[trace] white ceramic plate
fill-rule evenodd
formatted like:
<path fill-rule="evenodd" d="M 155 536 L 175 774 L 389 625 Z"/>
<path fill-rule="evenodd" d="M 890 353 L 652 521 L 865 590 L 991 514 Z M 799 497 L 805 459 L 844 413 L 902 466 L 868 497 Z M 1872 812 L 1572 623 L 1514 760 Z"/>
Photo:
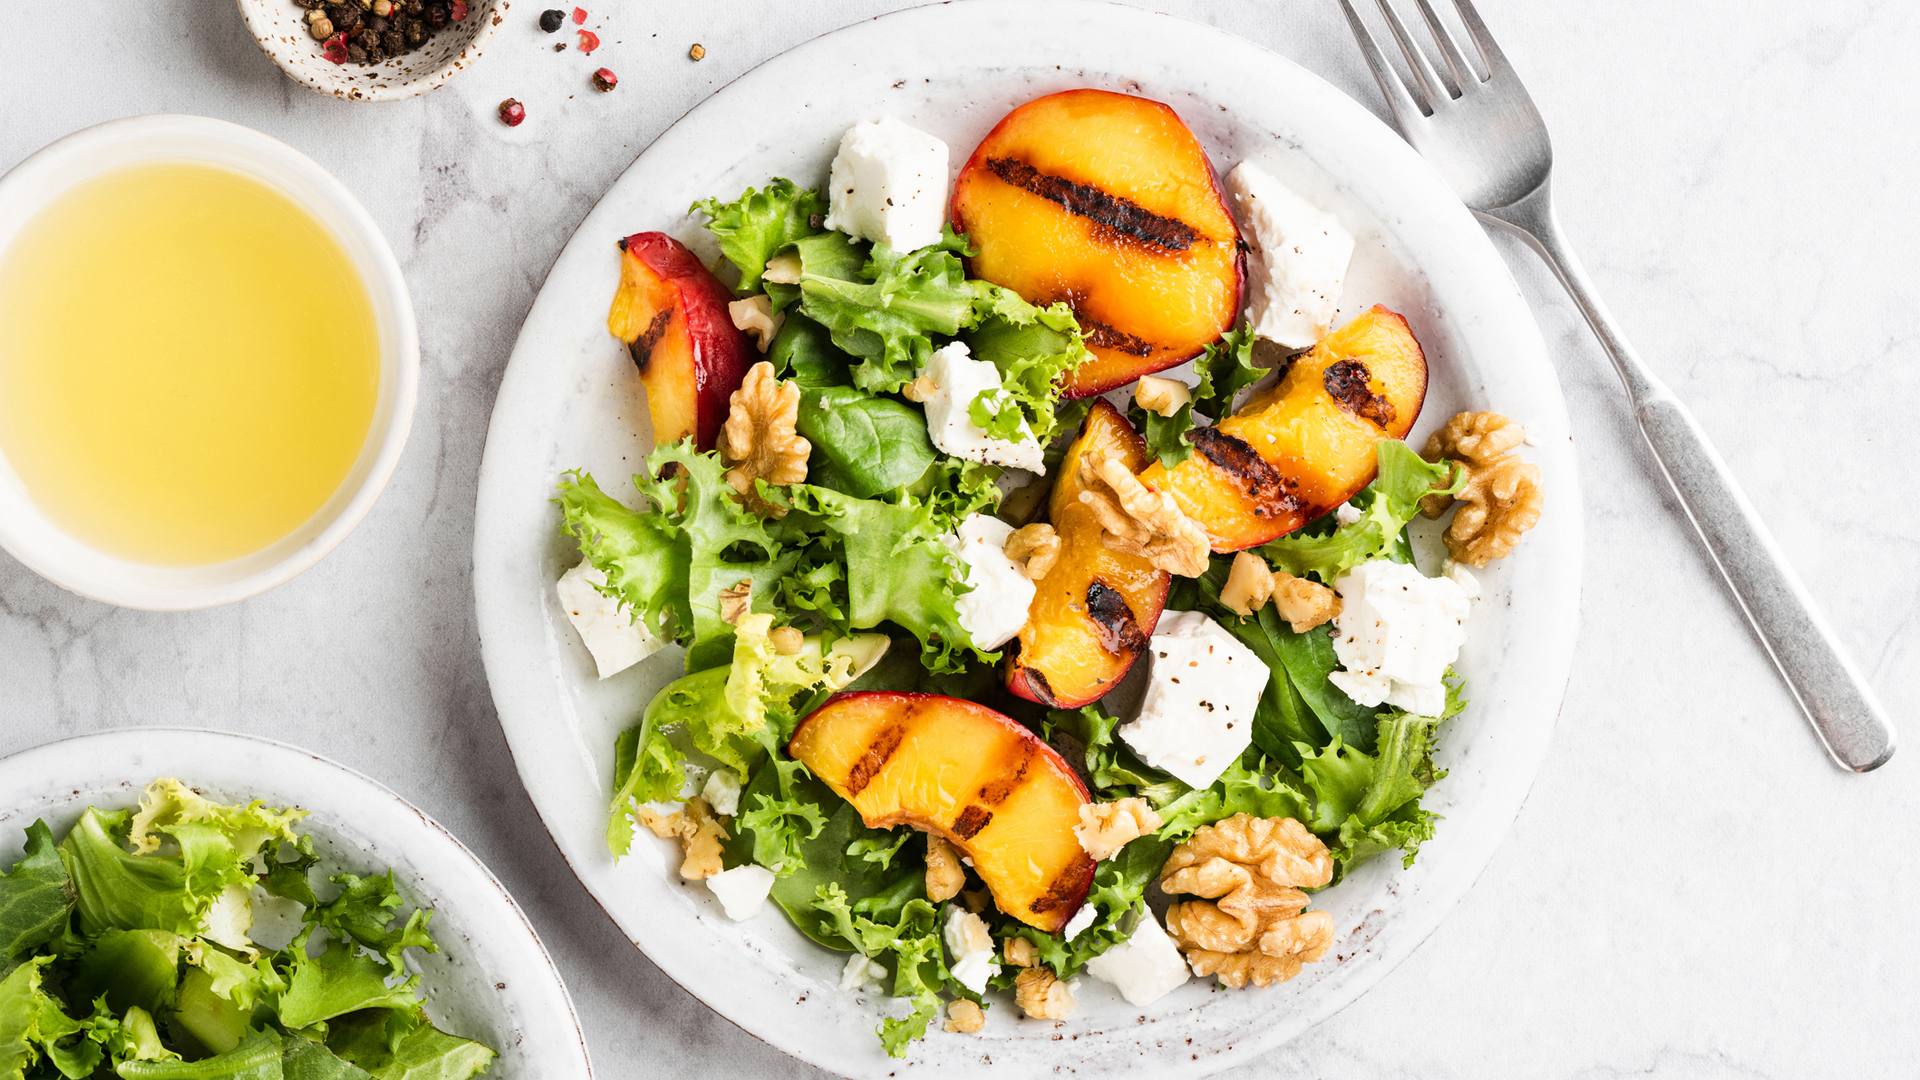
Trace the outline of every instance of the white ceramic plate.
<path fill-rule="evenodd" d="M 421 975 L 428 1013 L 443 1030 L 486 1043 L 501 1055 L 486 1075 L 499 1078 L 584 1078 L 592 1075 L 584 1042 L 567 990 L 532 926 L 498 880 L 437 822 L 370 778 L 309 752 L 258 737 L 201 730 L 142 728 L 94 734 L 48 744 L 0 760 L 0 867 L 9 867 L 22 855 L 25 828 L 38 817 L 62 837 L 89 805 L 112 809 L 134 807 L 148 782 L 170 776 L 221 802 L 261 801 L 311 812 L 296 827 L 314 838 L 321 873 L 352 872 L 363 876 L 392 870 L 407 903 L 433 908 L 432 933 L 440 953 L 407 953 Z"/>
<path fill-rule="evenodd" d="M 854 1077 L 963 1072 L 988 1061 L 1002 1078 L 1077 1072 L 1190 1076 L 1216 1071 L 1290 1038 L 1352 1001 L 1419 945 L 1470 888 L 1518 811 L 1548 745 L 1567 679 L 1577 620 L 1582 512 L 1565 408 L 1536 327 L 1508 271 L 1480 228 L 1424 162 L 1368 112 L 1308 72 L 1246 41 L 1171 17 L 1081 0 L 984 0 L 901 12 L 826 35 L 761 65 L 700 105 L 660 137 L 613 186 L 561 255 L 525 323 L 496 403 L 480 483 L 474 566 L 479 625 L 492 690 L 522 778 L 564 855 L 611 916 L 663 971 L 734 1023 L 803 1060 Z M 650 839 L 616 866 L 603 842 L 615 734 L 635 721 L 654 690 L 679 672 L 672 650 L 601 684 L 553 595 L 553 581 L 579 557 L 548 500 L 560 471 L 583 466 L 618 492 L 651 443 L 634 368 L 603 326 L 619 268 L 615 238 L 640 230 L 667 229 L 710 259 L 718 253 L 685 209 L 696 197 L 733 195 L 777 175 L 820 184 L 843 128 L 888 113 L 946 139 L 956 168 L 1006 110 L 1035 96 L 1084 85 L 1135 93 L 1169 103 L 1192 127 L 1221 171 L 1250 156 L 1341 219 L 1359 240 L 1346 291 L 1346 316 L 1378 301 L 1408 316 L 1430 359 L 1432 382 L 1415 444 L 1461 407 L 1493 407 L 1524 420 L 1548 490 L 1546 515 L 1513 557 L 1489 570 L 1462 660 L 1473 705 L 1444 730 L 1440 761 L 1450 772 L 1425 803 L 1447 817 L 1411 871 L 1384 856 L 1315 901 L 1335 914 L 1340 936 L 1329 959 L 1277 989 L 1224 992 L 1199 979 L 1147 1009 L 1130 1007 L 1104 984 L 1083 979 L 1078 1013 L 1058 1028 L 998 1007 L 979 1036 L 930 1035 L 903 1062 L 884 1059 L 872 1034 L 884 1002 L 859 999 L 836 989 L 842 957 L 809 944 L 771 907 L 749 924 L 729 923 L 703 888 L 678 881 L 674 850 Z"/>

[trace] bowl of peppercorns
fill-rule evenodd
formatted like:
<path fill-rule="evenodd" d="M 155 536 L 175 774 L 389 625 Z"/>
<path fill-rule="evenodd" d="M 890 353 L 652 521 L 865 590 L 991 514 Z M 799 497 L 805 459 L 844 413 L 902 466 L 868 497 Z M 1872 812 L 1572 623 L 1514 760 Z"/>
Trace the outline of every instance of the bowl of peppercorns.
<path fill-rule="evenodd" d="M 289 77 L 317 91 L 351 101 L 385 101 L 413 97 L 440 86 L 476 60 L 502 24 L 511 0 L 238 0 L 242 16 L 258 44 Z"/>

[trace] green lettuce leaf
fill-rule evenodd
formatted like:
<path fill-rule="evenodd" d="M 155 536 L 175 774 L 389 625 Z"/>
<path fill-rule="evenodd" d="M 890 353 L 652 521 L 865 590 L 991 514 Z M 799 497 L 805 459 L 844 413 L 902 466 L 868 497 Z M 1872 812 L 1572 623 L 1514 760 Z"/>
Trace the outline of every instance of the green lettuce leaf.
<path fill-rule="evenodd" d="M 855 497 L 869 498 L 896 490 L 919 480 L 936 458 L 923 413 L 913 407 L 851 387 L 826 387 L 803 391 L 795 429 L 812 443 L 815 457 L 823 460 L 837 482 L 828 485 Z M 810 464 L 810 477 L 816 469 Z"/>
<path fill-rule="evenodd" d="M 1072 311 L 1063 301 L 1040 309 L 1006 289 L 994 287 L 979 302 L 979 324 L 964 336 L 972 357 L 994 363 L 1003 380 L 999 394 L 983 394 L 970 405 L 970 419 L 996 437 L 1014 441 L 1023 437 L 1023 426 L 1044 445 L 1062 429 L 1057 409 L 1065 376 L 1090 358 Z"/>
<path fill-rule="evenodd" d="M 1261 379 L 1267 372 L 1253 364 L 1252 355 L 1255 336 L 1250 325 L 1243 321 L 1239 327 L 1222 335 L 1218 341 L 1208 346 L 1193 362 L 1198 383 L 1193 392 L 1193 410 L 1217 421 L 1231 414 L 1233 401 L 1240 392 Z"/>
<path fill-rule="evenodd" d="M 885 1052 L 891 1057 L 903 1057 L 908 1044 L 925 1036 L 928 1024 L 941 1009 L 940 988 L 952 982 L 945 960 L 939 928 L 939 913 L 924 896 L 907 899 L 890 912 L 864 913 L 836 882 L 820 887 L 812 907 L 824 917 L 824 922 L 837 928 L 834 935 L 854 942 L 857 951 L 872 958 L 889 957 L 894 965 L 893 996 L 909 1001 L 912 1010 L 906 1018 L 885 1017 L 877 1033 Z"/>
<path fill-rule="evenodd" d="M 38 819 L 27 828 L 24 853 L 7 874 L 0 875 L 0 975 L 7 972 L 33 950 L 63 935 L 75 903 L 75 891 L 48 826 Z"/>
<path fill-rule="evenodd" d="M 1250 768 L 1243 759 L 1234 763 L 1207 789 L 1154 788 L 1144 792 L 1150 799 L 1164 798 L 1167 793 L 1179 791 L 1175 797 L 1156 807 L 1164 823 L 1156 835 L 1162 839 L 1175 840 L 1183 838 L 1202 826 L 1242 812 L 1258 817 L 1292 817 L 1308 823 L 1313 817 L 1314 798 L 1285 774 Z"/>
<path fill-rule="evenodd" d="M 791 379 L 804 388 L 851 386 L 850 370 L 855 359 L 833 344 L 830 332 L 823 326 L 797 311 L 789 311 L 765 354 L 778 376 Z"/>
<path fill-rule="evenodd" d="M 1131 403 L 1126 415 L 1148 444 L 1149 449 L 1165 468 L 1173 469 L 1192 455 L 1192 446 L 1185 437 L 1194 425 L 1192 400 L 1179 406 L 1171 416 L 1163 416 Z"/>
<path fill-rule="evenodd" d="M 233 1049 L 197 1061 L 167 1060 L 126 1061 L 115 1069 L 122 1080 L 284 1080 L 282 1036 L 272 1028 L 250 1031 Z"/>
<path fill-rule="evenodd" d="M 284 1040 L 281 1064 L 283 1080 L 370 1080 L 370 1074 L 339 1057 L 322 1044 L 308 1039 L 299 1034 L 289 1033 Z"/>
<path fill-rule="evenodd" d="M 1128 939 L 1145 907 L 1143 898 L 1147 887 L 1159 877 L 1160 871 L 1172 849 L 1174 841 L 1155 835 L 1133 840 L 1112 857 L 1099 863 L 1086 902 L 1100 912 L 1091 926 L 1070 941 L 995 913 L 994 938 L 1020 937 L 1034 944 L 1038 963 L 1053 969 L 1060 978 L 1072 978 L 1092 959 Z M 1008 966 L 990 981 L 995 987 L 1012 987 L 1019 970 Z"/>
<path fill-rule="evenodd" d="M 803 238 L 819 234 L 822 230 L 812 220 L 827 213 L 827 203 L 816 190 L 801 189 L 789 179 L 775 178 L 762 193 L 750 187 L 736 200 L 726 204 L 714 197 L 694 202 L 688 213 L 703 212 L 709 219 L 706 228 L 717 239 L 722 255 L 740 270 L 739 291 L 749 294 L 759 288 L 767 261 L 786 247 Z M 779 309 L 792 295 L 790 291 L 782 298 L 771 288 L 767 290 Z"/>
<path fill-rule="evenodd" d="M 1456 493 L 1465 478 L 1453 478 L 1450 465 L 1427 463 L 1401 440 L 1383 440 L 1375 444 L 1378 472 L 1376 480 L 1351 501 L 1363 513 L 1360 519 L 1327 532 L 1311 527 L 1261 546 L 1260 553 L 1275 568 L 1330 584 L 1341 574 L 1362 563 L 1381 558 L 1410 563 L 1412 554 L 1403 542 L 1403 530 L 1418 512 L 1419 498 L 1433 491 Z"/>
<path fill-rule="evenodd" d="M 365 955 L 358 947 L 336 939 L 317 957 L 306 957 L 303 937 L 298 947 L 288 947 L 292 960 L 289 987 L 278 1003 L 279 1020 L 289 1028 L 305 1028 L 321 1021 L 366 1008 L 411 1008 L 418 1005 L 419 976 L 410 976 L 391 988 L 386 981 L 398 973 L 379 959 Z"/>
<path fill-rule="evenodd" d="M 244 805 L 224 805 L 211 802 L 174 778 L 156 779 L 143 793 L 139 810 L 130 822 L 128 842 L 136 853 L 150 853 L 159 847 L 163 833 L 179 839 L 185 826 L 206 826 L 218 831 L 240 858 L 251 858 L 269 841 L 292 842 L 297 838 L 291 826 L 309 813 L 305 810 L 268 808 L 258 799 Z"/>
<path fill-rule="evenodd" d="M 1438 721 L 1395 710 L 1378 720 L 1375 753 L 1365 753 L 1336 739 L 1323 750 L 1302 747 L 1304 781 L 1314 794 L 1314 809 L 1308 825 L 1321 835 L 1339 834 L 1332 852 L 1343 874 L 1380 851 L 1400 847 L 1405 865 L 1412 866 L 1421 842 L 1431 837 L 1434 816 L 1418 806 L 1419 797 L 1444 773 L 1436 769 L 1431 758 L 1433 733 Z"/>
<path fill-rule="evenodd" d="M 104 996 L 112 1008 L 123 1011 L 136 1007 L 153 1014 L 172 1006 L 180 973 L 180 954 L 185 940 L 171 932 L 155 930 L 107 930 L 91 940 L 66 972 L 66 990 L 78 1000 L 92 1000 Z"/>
<path fill-rule="evenodd" d="M 912 380 L 934 350 L 933 335 L 951 337 L 976 322 L 975 305 L 988 285 L 967 281 L 960 256 L 968 251 L 965 240 L 945 225 L 942 242 L 912 252 L 897 253 L 879 244 L 870 248 L 836 231 L 802 239 L 796 245 L 802 261 L 800 311 L 827 328 L 835 345 L 858 360 L 851 370 L 853 384 L 869 391 L 895 393 Z"/>
<path fill-rule="evenodd" d="M 103 811 L 89 806 L 58 849 L 74 887 L 79 929 L 89 937 L 110 929 L 156 929 L 189 936 L 198 933 L 200 914 L 213 895 L 197 896 L 189 884 L 189 867 L 181 856 L 134 855 L 120 843 L 132 814 L 128 811 Z M 230 846 L 225 855 L 229 865 L 234 862 Z M 198 870 L 205 871 L 205 850 Z"/>
<path fill-rule="evenodd" d="M 350 939 L 380 955 L 395 972 L 405 971 L 402 950 L 418 947 L 429 953 L 439 953 L 426 928 L 433 914 L 429 909 L 417 908 L 397 927 L 393 925 L 403 902 L 390 869 L 386 874 L 362 878 L 349 872 L 335 875 L 329 879 L 343 889 L 334 899 L 321 903 L 309 913 L 310 921 L 344 939 Z"/>
<path fill-rule="evenodd" d="M 998 657 L 973 651 L 970 637 L 960 624 L 955 599 L 957 587 L 950 554 L 939 540 L 947 524 L 937 519 L 932 505 L 904 495 L 896 502 L 856 498 L 824 488 L 798 484 L 785 489 L 792 506 L 815 519 L 839 538 L 845 562 L 851 628 L 868 629 L 889 621 L 912 633 L 921 642 L 924 665 L 932 671 L 960 671 L 963 653 L 971 652 L 988 662 Z"/>
<path fill-rule="evenodd" d="M 691 631 L 692 615 L 688 603 L 688 567 L 692 550 L 683 537 L 660 512 L 634 512 L 605 493 L 590 475 L 577 471 L 566 474 L 559 486 L 559 502 L 563 515 L 562 532 L 578 540 L 583 556 L 606 576 L 608 593 L 620 597 L 637 622 L 663 638 L 675 638 L 676 630 Z"/>

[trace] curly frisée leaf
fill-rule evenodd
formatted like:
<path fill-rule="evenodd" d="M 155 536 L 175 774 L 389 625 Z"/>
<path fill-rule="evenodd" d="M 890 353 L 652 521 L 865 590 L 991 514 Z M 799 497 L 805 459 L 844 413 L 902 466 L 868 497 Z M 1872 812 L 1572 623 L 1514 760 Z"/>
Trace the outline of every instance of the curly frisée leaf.
<path fill-rule="evenodd" d="M 1340 835 L 1340 846 L 1333 851 L 1342 873 L 1389 846 L 1403 849 L 1405 865 L 1411 866 L 1422 841 L 1431 837 L 1434 816 L 1418 806 L 1419 797 L 1445 773 L 1436 770 L 1432 760 L 1432 735 L 1438 721 L 1394 710 L 1378 721 L 1375 753 L 1366 754 L 1336 738 L 1323 750 L 1301 747 L 1303 777 L 1315 796 L 1311 818 L 1304 818 L 1316 833 Z"/>
<path fill-rule="evenodd" d="M 974 307 L 980 293 L 977 284 L 967 279 L 959 256 L 967 252 L 966 241 L 945 225 L 942 242 L 902 254 L 881 245 L 868 246 L 835 231 L 799 240 L 796 247 L 801 259 L 800 310 L 828 329 L 835 344 L 859 360 L 850 371 L 855 385 L 868 391 L 894 393 L 912 380 L 934 350 L 932 335 L 951 337 L 975 322 Z"/>
<path fill-rule="evenodd" d="M 775 178 L 762 193 L 749 186 L 736 201 L 725 203 L 714 197 L 695 201 L 687 212 L 705 214 L 709 219 L 706 227 L 718 242 L 722 255 L 740 271 L 739 291 L 754 292 L 760 285 L 767 261 L 796 241 L 823 232 L 811 222 L 815 217 L 828 213 L 826 202 L 815 189 L 801 189 L 789 179 Z M 790 286 L 784 298 L 769 289 L 777 311 L 791 296 Z"/>
<path fill-rule="evenodd" d="M 1194 360 L 1194 369 L 1199 381 L 1193 392 L 1193 410 L 1217 421 L 1230 414 L 1234 400 L 1241 391 L 1251 386 L 1268 372 L 1253 364 L 1252 353 L 1255 336 L 1250 325 L 1243 321 L 1241 326 L 1222 335 L 1218 341 L 1205 347 L 1202 355 Z"/>
<path fill-rule="evenodd" d="M 683 534 L 673 528 L 660 511 L 633 511 L 605 493 L 590 474 L 576 471 L 565 474 L 557 500 L 563 512 L 562 531 L 578 540 L 583 556 L 606 576 L 608 594 L 618 596 L 639 622 L 660 637 L 671 637 L 676 627 L 690 627 L 692 617 L 688 602 L 688 566 L 692 552 Z"/>
<path fill-rule="evenodd" d="M 970 418 L 994 437 L 1012 440 L 1023 438 L 1022 422 L 1041 443 L 1049 442 L 1062 427 L 1057 412 L 1064 377 L 1090 358 L 1072 311 L 1063 301 L 1040 309 L 1006 289 L 992 285 L 978 305 L 980 323 L 964 337 L 973 357 L 994 363 L 1003 381 L 999 394 L 981 394 L 969 407 Z"/>
<path fill-rule="evenodd" d="M 1374 559 L 1386 558 L 1404 562 L 1411 559 L 1401 542 L 1403 530 L 1419 511 L 1419 498 L 1434 491 L 1456 493 L 1464 482 L 1464 469 L 1457 478 L 1448 463 L 1429 464 L 1401 440 L 1383 440 L 1375 444 L 1378 472 L 1376 480 L 1351 501 L 1362 513 L 1360 519 L 1324 532 L 1326 521 L 1261 546 L 1260 552 L 1274 567 L 1299 576 L 1311 576 L 1328 585 L 1350 568 Z"/>

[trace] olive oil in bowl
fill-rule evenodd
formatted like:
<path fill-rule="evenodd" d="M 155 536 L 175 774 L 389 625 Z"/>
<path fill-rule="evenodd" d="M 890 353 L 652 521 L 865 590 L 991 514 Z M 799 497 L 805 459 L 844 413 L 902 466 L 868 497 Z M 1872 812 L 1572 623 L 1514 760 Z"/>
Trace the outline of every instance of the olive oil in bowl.
<path fill-rule="evenodd" d="M 259 552 L 294 533 L 332 499 L 359 459 L 373 420 L 381 379 L 378 331 L 367 287 L 345 250 L 310 213 L 259 180 L 214 166 L 184 162 L 135 164 L 88 180 L 43 207 L 0 256 L 0 453 L 48 520 L 88 547 L 133 562 L 159 566 L 208 566 Z"/>

